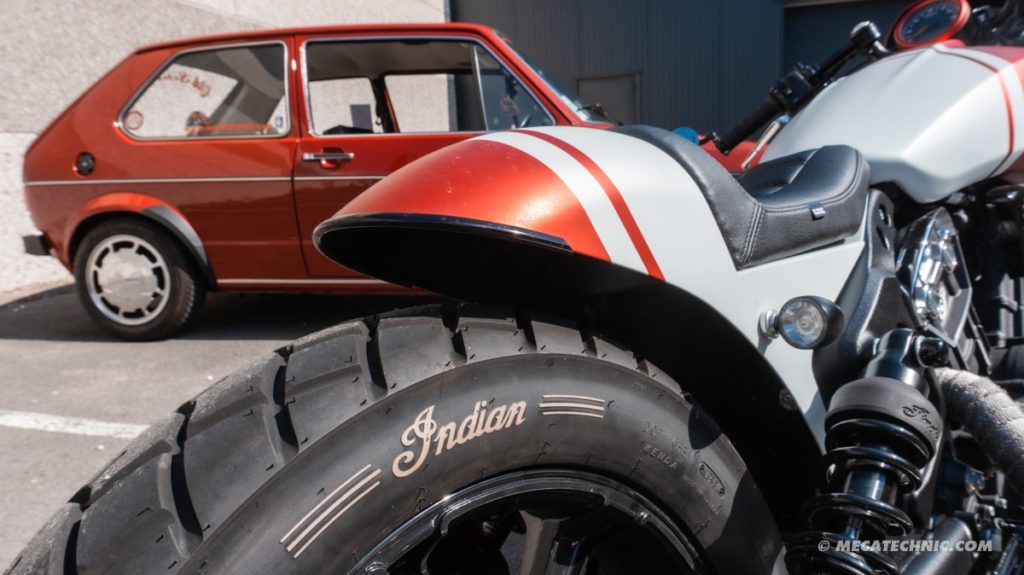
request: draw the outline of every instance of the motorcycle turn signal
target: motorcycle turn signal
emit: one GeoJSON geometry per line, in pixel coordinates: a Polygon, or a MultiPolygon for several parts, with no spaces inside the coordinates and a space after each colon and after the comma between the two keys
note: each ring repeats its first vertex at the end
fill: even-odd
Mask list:
{"type": "Polygon", "coordinates": [[[787,301],[778,311],[770,310],[762,314],[759,324],[759,330],[763,336],[770,339],[781,338],[795,348],[809,350],[824,346],[835,340],[842,331],[845,323],[843,312],[834,302],[818,296],[800,296],[787,301]]]}

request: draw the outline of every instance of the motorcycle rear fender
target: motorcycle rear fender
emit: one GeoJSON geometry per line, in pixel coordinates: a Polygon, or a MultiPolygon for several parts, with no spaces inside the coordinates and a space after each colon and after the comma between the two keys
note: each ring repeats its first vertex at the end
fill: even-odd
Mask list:
{"type": "MultiPolygon", "coordinates": [[[[357,270],[395,283],[423,288],[468,301],[501,303],[576,319],[589,329],[616,340],[667,372],[714,414],[761,480],[756,468],[776,473],[780,462],[788,466],[787,481],[810,476],[819,452],[824,411],[811,366],[812,354],[760,336],[757,329],[759,315],[798,295],[818,295],[835,300],[864,249],[861,238],[779,261],[737,271],[712,213],[696,183],[676,161],[657,148],[636,138],[606,130],[561,127],[490,134],[450,146],[412,163],[378,183],[317,228],[314,237],[320,250],[328,257],[357,270]]],[[[780,489],[811,489],[811,485],[794,485],[780,489]]]]}

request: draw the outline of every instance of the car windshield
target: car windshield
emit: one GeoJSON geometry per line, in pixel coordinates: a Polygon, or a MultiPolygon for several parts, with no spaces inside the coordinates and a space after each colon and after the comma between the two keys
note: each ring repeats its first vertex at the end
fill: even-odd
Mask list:
{"type": "Polygon", "coordinates": [[[561,100],[572,109],[575,114],[584,121],[593,122],[608,122],[612,121],[606,112],[600,106],[586,103],[572,90],[567,87],[520,51],[516,50],[506,39],[505,44],[524,61],[527,65],[531,67],[552,91],[556,93],[561,100]]]}

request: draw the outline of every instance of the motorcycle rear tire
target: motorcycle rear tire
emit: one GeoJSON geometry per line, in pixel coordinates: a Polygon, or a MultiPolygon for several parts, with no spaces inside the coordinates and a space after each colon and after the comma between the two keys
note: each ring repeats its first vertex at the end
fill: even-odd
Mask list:
{"type": "MultiPolygon", "coordinates": [[[[637,526],[657,517],[687,541],[697,567],[724,573],[767,573],[780,569],[782,544],[770,511],[737,451],[712,420],[663,372],[607,341],[555,323],[516,318],[493,309],[476,316],[432,307],[346,323],[303,338],[221,381],[148,430],[53,517],[12,566],[12,573],[221,573],[402,572],[400,563],[380,563],[380,544],[426,545],[397,539],[402,527],[487,482],[528,483],[546,490],[544,481],[594,485],[609,494],[631,494],[637,526]]],[[[637,547],[627,573],[645,566],[643,547],[637,547]]],[[[479,562],[439,572],[483,572],[479,562]]]]}

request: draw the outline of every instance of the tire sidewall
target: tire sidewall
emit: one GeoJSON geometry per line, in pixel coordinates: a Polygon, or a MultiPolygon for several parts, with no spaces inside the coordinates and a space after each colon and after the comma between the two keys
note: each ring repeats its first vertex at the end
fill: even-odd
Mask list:
{"type": "Polygon", "coordinates": [[[172,238],[162,231],[142,222],[124,219],[105,222],[86,233],[76,250],[73,267],[78,297],[91,318],[106,331],[122,339],[144,341],[163,339],[172,335],[184,327],[195,317],[205,297],[204,286],[191,261],[172,238]],[[145,240],[160,253],[168,267],[170,286],[167,303],[158,315],[149,321],[139,325],[123,325],[108,318],[97,308],[90,295],[87,279],[89,259],[100,242],[114,235],[130,235],[145,240]]]}
{"type": "MultiPolygon", "coordinates": [[[[457,490],[486,478],[528,468],[579,469],[621,481],[658,503],[703,549],[704,558],[717,572],[770,573],[783,547],[769,511],[739,455],[709,417],[675,391],[641,373],[590,357],[537,354],[499,358],[457,368],[385,397],[301,453],[200,546],[189,565],[210,572],[347,572],[383,538],[421,511],[457,490]],[[297,559],[286,547],[302,529],[292,529],[304,516],[321,514],[339,498],[330,496],[345,483],[344,492],[360,478],[371,477],[354,495],[363,496],[343,512],[314,541],[300,540],[305,549],[297,559]],[[439,430],[452,421],[458,428],[480,403],[485,402],[489,421],[505,423],[476,428],[484,431],[439,452],[435,440],[423,457],[423,442],[414,430],[430,419],[439,430]],[[555,414],[562,409],[540,406],[564,401],[604,406],[603,417],[555,414]],[[517,417],[495,417],[500,408],[517,417]],[[551,394],[589,399],[551,399],[551,394]]],[[[329,518],[343,508],[339,505],[324,517],[329,518]]]]}

